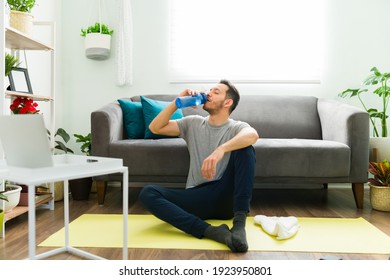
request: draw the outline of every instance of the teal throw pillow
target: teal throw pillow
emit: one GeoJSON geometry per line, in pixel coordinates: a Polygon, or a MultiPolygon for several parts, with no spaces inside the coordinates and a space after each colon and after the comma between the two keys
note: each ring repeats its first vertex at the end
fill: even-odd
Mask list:
{"type": "Polygon", "coordinates": [[[143,113],[142,106],[141,102],[133,102],[129,100],[123,99],[119,99],[118,101],[121,107],[123,114],[123,119],[124,125],[127,135],[129,139],[144,139],[145,127],[143,113]]]}
{"type": "MultiPolygon", "coordinates": [[[[149,129],[149,125],[156,116],[166,107],[171,103],[166,101],[161,101],[148,98],[141,96],[141,100],[143,112],[144,121],[145,129],[145,133],[144,138],[149,139],[171,138],[170,136],[158,135],[152,133],[149,129]]],[[[183,117],[183,114],[181,109],[179,109],[172,115],[171,120],[179,119],[183,117]]]]}

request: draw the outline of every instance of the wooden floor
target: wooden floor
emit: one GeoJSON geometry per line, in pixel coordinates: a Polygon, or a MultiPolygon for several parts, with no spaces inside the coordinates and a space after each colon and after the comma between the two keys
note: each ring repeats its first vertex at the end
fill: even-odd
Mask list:
{"type": "MultiPolygon", "coordinates": [[[[340,217],[351,218],[360,217],[364,218],[390,236],[390,212],[383,212],[372,210],[369,201],[369,190],[365,189],[364,210],[356,210],[351,189],[329,184],[329,189],[280,189],[276,190],[258,189],[254,190],[252,205],[251,216],[262,214],[272,216],[323,217],[340,217]]],[[[226,251],[147,249],[129,249],[129,259],[146,260],[167,259],[165,260],[180,259],[188,260],[193,259],[233,260],[238,259],[257,259],[276,260],[283,259],[306,260],[319,259],[327,254],[319,253],[272,252],[259,252],[233,253],[226,251]]],[[[28,250],[27,213],[6,223],[6,237],[0,240],[0,259],[14,260],[27,258],[28,250]]],[[[85,213],[108,213],[118,214],[122,211],[121,188],[112,187],[108,189],[105,206],[98,206],[96,195],[92,193],[88,201],[76,201],[70,200],[70,221],[85,213]]],[[[56,202],[54,211],[43,209],[37,210],[37,245],[49,236],[63,227],[63,202],[56,202]]],[[[96,254],[108,259],[122,259],[122,249],[94,248],[85,248],[86,251],[96,254]]],[[[137,201],[140,188],[130,188],[129,205],[129,214],[142,214],[146,213],[137,201]]],[[[335,256],[345,259],[388,259],[389,255],[347,254],[340,254],[335,256]]],[[[80,260],[78,256],[66,253],[62,253],[51,258],[65,260],[70,259],[80,260]]],[[[37,247],[37,253],[46,252],[48,248],[37,247]]]]}

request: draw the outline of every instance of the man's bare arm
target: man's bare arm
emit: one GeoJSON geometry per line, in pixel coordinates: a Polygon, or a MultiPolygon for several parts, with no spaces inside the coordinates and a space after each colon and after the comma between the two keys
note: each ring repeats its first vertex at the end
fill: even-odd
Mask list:
{"type": "MultiPolygon", "coordinates": [[[[175,106],[175,101],[173,101],[165,108],[159,114],[150,124],[149,127],[152,133],[157,134],[171,136],[179,136],[180,132],[179,127],[176,121],[170,120],[170,119],[177,109],[176,104],[175,106]]],[[[183,96],[190,95],[192,91],[189,89],[185,90],[179,94],[179,96],[183,96]]]]}
{"type": "Polygon", "coordinates": [[[215,179],[216,172],[216,168],[217,164],[223,157],[225,153],[247,147],[254,144],[259,138],[257,131],[251,127],[248,127],[243,129],[234,137],[228,141],[221,145],[208,157],[204,161],[201,169],[203,177],[209,180],[215,179]]]}
{"type": "Polygon", "coordinates": [[[171,136],[178,136],[180,132],[179,129],[178,125],[176,121],[170,120],[171,117],[177,109],[177,108],[174,102],[172,102],[162,111],[157,115],[155,119],[150,123],[149,128],[152,133],[157,134],[171,136]]]}

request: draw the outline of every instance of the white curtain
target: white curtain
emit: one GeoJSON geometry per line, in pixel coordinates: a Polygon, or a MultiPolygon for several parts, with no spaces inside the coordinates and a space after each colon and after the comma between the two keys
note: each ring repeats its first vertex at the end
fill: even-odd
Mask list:
{"type": "Polygon", "coordinates": [[[120,0],[119,9],[120,9],[119,18],[119,24],[117,38],[117,85],[119,86],[132,85],[133,76],[132,59],[132,54],[133,28],[132,17],[131,0],[120,0]]]}

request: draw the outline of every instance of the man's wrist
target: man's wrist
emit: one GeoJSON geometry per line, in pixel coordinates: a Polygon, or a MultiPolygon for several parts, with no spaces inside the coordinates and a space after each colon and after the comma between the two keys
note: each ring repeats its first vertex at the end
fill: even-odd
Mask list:
{"type": "Polygon", "coordinates": [[[219,148],[218,146],[216,150],[221,151],[219,152],[225,153],[226,151],[226,147],[224,146],[227,146],[223,144],[219,146],[219,148]]]}

